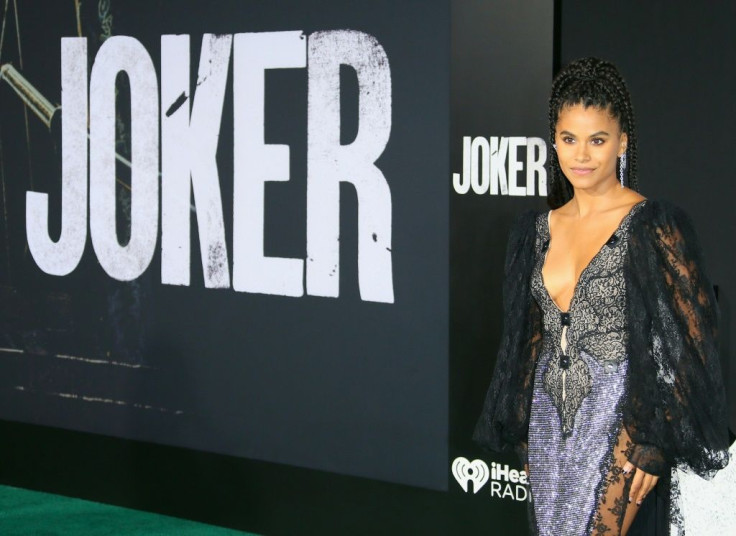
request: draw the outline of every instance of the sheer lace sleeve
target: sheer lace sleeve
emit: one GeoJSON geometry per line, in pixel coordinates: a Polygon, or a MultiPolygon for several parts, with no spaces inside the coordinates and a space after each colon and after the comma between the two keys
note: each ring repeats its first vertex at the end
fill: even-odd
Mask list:
{"type": "Polygon", "coordinates": [[[651,474],[662,474],[672,465],[690,469],[707,478],[728,463],[727,416],[717,341],[718,312],[712,287],[704,273],[698,241],[688,217],[681,210],[661,202],[649,201],[632,222],[626,274],[628,300],[629,352],[630,361],[628,398],[624,408],[624,423],[635,445],[630,456],[631,462],[651,474]]]}
{"type": "Polygon", "coordinates": [[[521,458],[525,458],[534,369],[542,337],[542,319],[540,310],[530,292],[530,277],[535,258],[535,213],[529,212],[521,216],[514,226],[509,238],[504,271],[503,296],[504,326],[494,371],[482,412],[475,429],[474,440],[483,447],[496,451],[516,450],[521,458]]]}

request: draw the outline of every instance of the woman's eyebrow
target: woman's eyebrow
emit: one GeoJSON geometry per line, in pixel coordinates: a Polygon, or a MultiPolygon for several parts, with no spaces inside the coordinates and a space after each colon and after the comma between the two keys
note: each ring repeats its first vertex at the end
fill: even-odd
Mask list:
{"type": "MultiPolygon", "coordinates": [[[[609,132],[603,131],[599,131],[597,132],[592,134],[587,137],[590,138],[600,136],[610,136],[609,132]]],[[[568,131],[564,130],[559,133],[559,135],[567,135],[573,137],[577,137],[576,135],[568,131]]]]}

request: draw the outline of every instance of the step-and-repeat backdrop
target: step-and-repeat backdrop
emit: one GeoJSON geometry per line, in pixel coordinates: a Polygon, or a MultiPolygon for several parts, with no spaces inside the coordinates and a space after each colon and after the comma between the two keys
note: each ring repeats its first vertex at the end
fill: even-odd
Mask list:
{"type": "Polygon", "coordinates": [[[452,33],[450,148],[451,159],[450,228],[450,395],[452,476],[451,491],[467,495],[463,498],[477,508],[490,508],[496,527],[524,527],[529,498],[527,476],[515,455],[482,452],[470,439],[492,372],[503,320],[501,305],[501,286],[508,233],[514,220],[525,210],[546,208],[548,137],[547,100],[553,72],[553,2],[525,2],[523,6],[507,2],[485,3],[482,10],[477,2],[457,2],[453,4],[452,33]]]}
{"type": "Polygon", "coordinates": [[[482,452],[469,441],[492,369],[501,324],[500,287],[506,236],[513,218],[528,207],[543,207],[546,193],[546,97],[552,73],[553,4],[433,0],[352,2],[325,0],[147,2],[114,0],[5,2],[0,45],[0,418],[302,467],[449,492],[522,524],[527,494],[524,476],[512,458],[482,452]]]}

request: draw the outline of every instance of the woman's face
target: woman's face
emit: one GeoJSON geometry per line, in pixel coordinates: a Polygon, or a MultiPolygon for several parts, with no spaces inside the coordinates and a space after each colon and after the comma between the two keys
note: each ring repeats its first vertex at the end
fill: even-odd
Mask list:
{"type": "Polygon", "coordinates": [[[566,106],[560,111],[556,127],[555,136],[556,149],[559,163],[562,171],[576,190],[587,190],[593,192],[602,192],[618,183],[616,163],[618,157],[626,151],[627,135],[621,132],[619,122],[609,114],[608,110],[591,106],[586,108],[579,104],[572,106],[566,106]]]}

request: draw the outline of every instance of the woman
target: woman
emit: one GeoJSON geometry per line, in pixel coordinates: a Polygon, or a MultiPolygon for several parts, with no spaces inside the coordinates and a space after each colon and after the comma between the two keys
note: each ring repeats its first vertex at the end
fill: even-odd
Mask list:
{"type": "Polygon", "coordinates": [[[625,535],[644,501],[673,467],[688,468],[707,478],[728,463],[727,415],[716,340],[717,311],[713,290],[703,272],[700,251],[691,224],[683,212],[663,202],[647,200],[636,191],[637,144],[633,110],[625,83],[613,65],[591,57],[571,63],[556,76],[550,100],[550,130],[554,148],[550,161],[550,213],[523,215],[511,231],[505,268],[504,297],[505,325],[495,371],[474,439],[493,451],[515,448],[528,466],[533,502],[531,521],[535,533],[547,536],[595,534],[625,535]]]}

